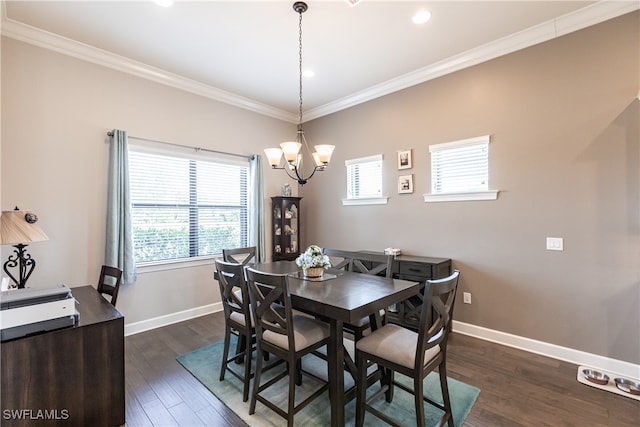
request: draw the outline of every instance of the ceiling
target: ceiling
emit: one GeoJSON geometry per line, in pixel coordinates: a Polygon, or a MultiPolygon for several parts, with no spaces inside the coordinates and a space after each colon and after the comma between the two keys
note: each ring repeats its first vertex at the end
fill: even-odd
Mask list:
{"type": "MultiPolygon", "coordinates": [[[[152,1],[3,1],[2,35],[38,45],[285,120],[296,122],[298,113],[298,16],[292,7],[293,1],[177,1],[169,8],[160,7],[152,1]]],[[[303,14],[303,69],[313,69],[315,76],[303,80],[304,120],[309,120],[504,54],[595,24],[638,8],[638,1],[597,2],[593,1],[388,1],[364,0],[352,8],[346,0],[330,1],[308,0],[309,10],[303,14]],[[412,24],[411,16],[421,8],[430,11],[433,17],[423,25],[412,24]]]]}

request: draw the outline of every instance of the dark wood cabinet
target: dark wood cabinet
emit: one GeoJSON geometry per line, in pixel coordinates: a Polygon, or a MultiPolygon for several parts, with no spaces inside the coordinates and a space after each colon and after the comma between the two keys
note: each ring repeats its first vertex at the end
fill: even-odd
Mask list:
{"type": "Polygon", "coordinates": [[[272,197],[272,257],[273,261],[286,260],[294,260],[299,256],[300,250],[299,243],[300,245],[300,203],[301,197],[283,197],[272,197]]]}
{"type": "Polygon", "coordinates": [[[71,426],[119,426],[125,424],[124,322],[124,317],[91,286],[71,288],[72,295],[78,302],[79,322],[74,326],[1,343],[1,405],[3,426],[60,425],[71,426]]]}
{"type": "Polygon", "coordinates": [[[421,282],[420,293],[417,295],[403,301],[390,310],[388,314],[388,321],[392,323],[396,323],[410,328],[417,329],[419,324],[422,302],[422,295],[425,281],[428,279],[438,279],[450,276],[452,269],[451,259],[404,255],[395,256],[393,267],[393,277],[400,279],[421,282]]]}

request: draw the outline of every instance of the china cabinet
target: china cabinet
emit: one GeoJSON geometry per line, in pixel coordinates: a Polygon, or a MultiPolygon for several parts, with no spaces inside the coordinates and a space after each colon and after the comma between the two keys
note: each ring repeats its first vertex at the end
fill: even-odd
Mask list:
{"type": "Polygon", "coordinates": [[[299,256],[300,250],[299,246],[300,240],[299,236],[300,228],[300,203],[301,197],[291,197],[277,196],[272,198],[272,257],[273,261],[286,260],[294,260],[299,256]]]}

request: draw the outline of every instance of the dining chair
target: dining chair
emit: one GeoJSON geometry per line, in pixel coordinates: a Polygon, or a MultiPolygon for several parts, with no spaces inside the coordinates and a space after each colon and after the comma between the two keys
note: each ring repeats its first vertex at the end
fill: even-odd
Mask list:
{"type": "Polygon", "coordinates": [[[111,304],[115,307],[122,278],[123,271],[116,267],[102,265],[97,290],[101,295],[109,295],[111,304]]]}
{"type": "MultiPolygon", "coordinates": [[[[350,265],[350,271],[355,272],[374,275],[383,275],[384,277],[391,278],[393,273],[393,264],[394,256],[376,253],[358,252],[353,252],[350,265]]],[[[351,323],[344,323],[344,329],[352,333],[356,342],[363,337],[365,332],[371,327],[369,317],[365,317],[351,323]]],[[[377,314],[379,326],[384,320],[386,310],[382,310],[377,314]]]]}
{"type": "Polygon", "coordinates": [[[256,246],[252,246],[248,247],[244,247],[228,249],[222,249],[223,259],[225,262],[229,262],[238,263],[243,265],[247,265],[252,262],[256,261],[256,246]]]}
{"type": "Polygon", "coordinates": [[[424,289],[424,302],[422,306],[421,318],[418,332],[395,324],[387,324],[364,337],[356,343],[356,361],[358,372],[356,406],[356,426],[363,426],[366,411],[394,426],[402,425],[374,407],[371,403],[384,395],[387,402],[392,403],[394,386],[414,395],[416,418],[416,425],[425,426],[425,418],[424,401],[445,412],[438,425],[448,423],[449,427],[454,427],[447,382],[446,365],[446,351],[450,330],[449,325],[452,320],[453,307],[460,273],[455,271],[449,277],[436,280],[427,280],[424,289]],[[439,374],[442,403],[424,395],[423,381],[426,376],[437,368],[439,374]],[[377,371],[381,373],[383,379],[381,387],[367,398],[367,371],[368,361],[377,364],[377,371]],[[413,379],[413,388],[395,380],[393,376],[396,372],[413,379]]]}
{"type": "Polygon", "coordinates": [[[353,257],[356,252],[329,248],[323,248],[323,254],[329,257],[331,264],[331,268],[335,270],[340,270],[349,271],[352,261],[353,257]]]}
{"type": "Polygon", "coordinates": [[[255,328],[251,317],[249,297],[242,264],[215,260],[215,266],[218,273],[218,280],[225,319],[225,332],[224,343],[219,380],[224,381],[226,372],[228,371],[243,382],[243,401],[248,401],[250,381],[253,376],[251,369],[251,361],[254,348],[253,344],[255,328]],[[229,351],[231,336],[237,336],[237,345],[235,354],[229,358],[229,351]],[[244,360],[244,373],[239,372],[230,364],[240,358],[244,360]]]}
{"type": "Polygon", "coordinates": [[[292,427],[295,414],[301,410],[327,390],[329,385],[326,380],[302,368],[301,360],[303,356],[314,353],[318,349],[329,343],[329,326],[324,322],[305,315],[293,313],[288,281],[290,276],[265,274],[247,266],[246,272],[253,317],[255,325],[256,338],[258,351],[273,353],[286,362],[287,368],[263,384],[261,382],[261,375],[264,370],[262,366],[262,358],[257,358],[255,375],[251,397],[249,414],[254,414],[257,402],[260,402],[287,420],[287,425],[292,427]],[[288,401],[286,410],[270,400],[262,394],[269,387],[281,381],[288,376],[288,401]],[[299,378],[302,374],[308,375],[320,381],[321,385],[312,393],[296,405],[295,398],[296,384],[300,383],[299,378]],[[272,304],[277,301],[284,307],[284,313],[272,304]]]}

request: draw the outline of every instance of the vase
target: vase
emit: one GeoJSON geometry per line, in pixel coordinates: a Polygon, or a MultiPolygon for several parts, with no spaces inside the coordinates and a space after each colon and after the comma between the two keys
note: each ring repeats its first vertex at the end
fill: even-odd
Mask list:
{"type": "Polygon", "coordinates": [[[324,271],[324,267],[311,267],[309,268],[304,268],[303,271],[303,275],[306,277],[313,278],[322,277],[324,271]]]}

